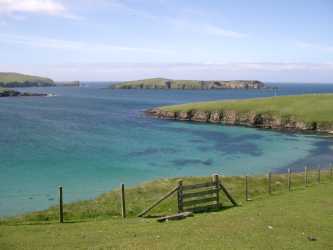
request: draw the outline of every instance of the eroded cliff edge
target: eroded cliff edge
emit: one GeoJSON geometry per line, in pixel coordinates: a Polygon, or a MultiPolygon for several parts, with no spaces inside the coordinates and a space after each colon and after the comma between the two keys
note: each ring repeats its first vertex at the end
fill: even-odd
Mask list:
{"type": "Polygon", "coordinates": [[[184,121],[202,122],[220,124],[242,126],[279,130],[300,131],[304,131],[321,132],[333,134],[333,123],[323,121],[313,122],[306,122],[298,119],[291,115],[282,115],[265,113],[255,112],[257,111],[242,112],[234,110],[210,111],[195,110],[189,111],[179,111],[179,112],[164,110],[160,108],[154,108],[146,111],[145,113],[151,116],[162,119],[168,119],[184,121]]]}

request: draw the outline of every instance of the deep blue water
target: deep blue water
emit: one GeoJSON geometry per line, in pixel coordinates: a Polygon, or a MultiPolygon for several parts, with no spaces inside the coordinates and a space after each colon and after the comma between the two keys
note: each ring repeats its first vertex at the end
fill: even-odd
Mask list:
{"type": "MultiPolygon", "coordinates": [[[[47,208],[57,202],[57,185],[64,185],[66,202],[87,198],[92,198],[103,192],[108,191],[122,183],[131,185],[156,178],[196,175],[209,175],[215,172],[225,175],[262,174],[270,170],[279,171],[288,167],[300,168],[307,164],[323,165],[333,160],[333,139],[317,135],[291,134],[249,128],[159,120],[144,116],[143,110],[156,106],[206,100],[247,98],[273,95],[272,90],[179,91],[139,90],[115,90],[99,88],[31,88],[26,91],[55,93],[56,97],[0,98],[0,215],[11,215],[28,211],[47,208]]],[[[278,95],[327,92],[333,92],[333,85],[307,84],[279,85],[278,95]]]]}

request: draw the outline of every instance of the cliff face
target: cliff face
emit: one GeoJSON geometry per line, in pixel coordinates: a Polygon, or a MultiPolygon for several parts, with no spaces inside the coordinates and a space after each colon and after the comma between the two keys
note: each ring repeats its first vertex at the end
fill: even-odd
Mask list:
{"type": "Polygon", "coordinates": [[[283,130],[306,131],[333,133],[333,124],[322,122],[306,122],[298,120],[291,116],[282,117],[278,115],[260,113],[252,112],[242,113],[234,110],[212,111],[214,112],[201,111],[181,112],[177,112],[167,111],[160,109],[156,108],[147,111],[146,113],[155,117],[163,119],[169,119],[187,121],[201,122],[218,123],[230,125],[235,125],[252,127],[261,128],[283,130]]]}
{"type": "Polygon", "coordinates": [[[264,83],[254,80],[246,80],[224,81],[209,81],[187,80],[175,80],[160,78],[152,78],[154,79],[149,79],[134,81],[124,82],[112,85],[111,88],[116,89],[259,89],[264,87],[264,83]]]}

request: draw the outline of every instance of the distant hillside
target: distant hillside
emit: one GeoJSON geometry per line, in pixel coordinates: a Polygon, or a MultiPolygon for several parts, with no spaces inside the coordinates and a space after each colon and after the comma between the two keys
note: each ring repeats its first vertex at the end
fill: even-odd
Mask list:
{"type": "Polygon", "coordinates": [[[110,88],[117,89],[258,89],[264,87],[264,83],[254,80],[243,80],[221,81],[211,81],[189,80],[176,80],[161,78],[151,78],[153,79],[148,79],[132,81],[122,82],[117,84],[113,84],[110,88]]]}
{"type": "Polygon", "coordinates": [[[43,86],[55,86],[55,85],[52,79],[42,77],[27,75],[16,73],[12,73],[0,72],[0,87],[30,87],[34,86],[38,87],[43,86]]]}

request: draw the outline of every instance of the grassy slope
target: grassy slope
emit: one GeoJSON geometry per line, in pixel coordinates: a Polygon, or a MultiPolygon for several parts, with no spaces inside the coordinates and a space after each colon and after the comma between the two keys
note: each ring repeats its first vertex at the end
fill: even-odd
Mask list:
{"type": "Polygon", "coordinates": [[[280,195],[274,195],[266,199],[258,199],[235,208],[213,213],[199,214],[185,220],[160,224],[152,219],[115,219],[78,223],[52,224],[37,224],[14,226],[0,225],[0,241],[1,249],[133,249],[276,249],[333,249],[333,219],[332,215],[333,199],[333,187],[331,183],[318,185],[307,189],[280,195]],[[307,236],[315,236],[317,241],[308,241],[307,236]]]}
{"type": "Polygon", "coordinates": [[[276,114],[282,116],[294,116],[295,118],[305,122],[333,122],[333,94],[310,94],[312,95],[292,96],[286,96],[267,98],[260,98],[243,100],[223,101],[216,101],[196,103],[161,107],[161,109],[175,112],[196,110],[211,111],[233,110],[245,113],[251,111],[255,111],[262,114],[268,113],[271,114],[276,114]]]}
{"type": "MultiPolygon", "coordinates": [[[[120,217],[121,208],[119,190],[115,190],[104,194],[93,200],[87,200],[66,204],[64,210],[66,220],[77,221],[91,219],[102,219],[120,217]]],[[[145,183],[133,188],[126,188],[127,209],[129,217],[134,217],[151,204],[177,185],[178,178],[172,179],[163,179],[145,183]]],[[[30,213],[17,217],[6,219],[0,223],[25,223],[28,221],[48,221],[57,220],[58,216],[58,207],[52,207],[47,210],[30,213]]],[[[263,197],[267,197],[267,178],[264,176],[251,176],[249,179],[249,189],[250,197],[255,199],[263,197]]],[[[224,177],[223,182],[229,191],[238,202],[244,200],[244,177],[224,177]]],[[[176,194],[151,212],[150,215],[163,215],[175,213],[177,211],[176,194]]],[[[272,181],[272,188],[275,193],[280,193],[287,192],[287,174],[273,174],[272,181]]],[[[303,173],[295,173],[292,175],[293,189],[304,189],[304,177],[303,173]]],[[[184,185],[196,183],[207,182],[211,177],[187,177],[182,179],[184,180],[184,185]]],[[[322,181],[326,181],[330,180],[329,173],[327,170],[322,170],[321,177],[322,181]]],[[[309,179],[311,183],[315,183],[317,171],[309,172],[309,179]]],[[[227,205],[231,205],[222,194],[220,199],[227,205]]],[[[66,187],[63,194],[66,198],[66,187]]]]}
{"type": "Polygon", "coordinates": [[[20,85],[24,86],[25,85],[28,83],[35,83],[49,85],[53,85],[53,81],[51,79],[42,77],[27,75],[16,73],[6,73],[0,72],[0,85],[4,86],[5,88],[6,86],[10,87],[14,84],[15,86],[20,85]]]}

